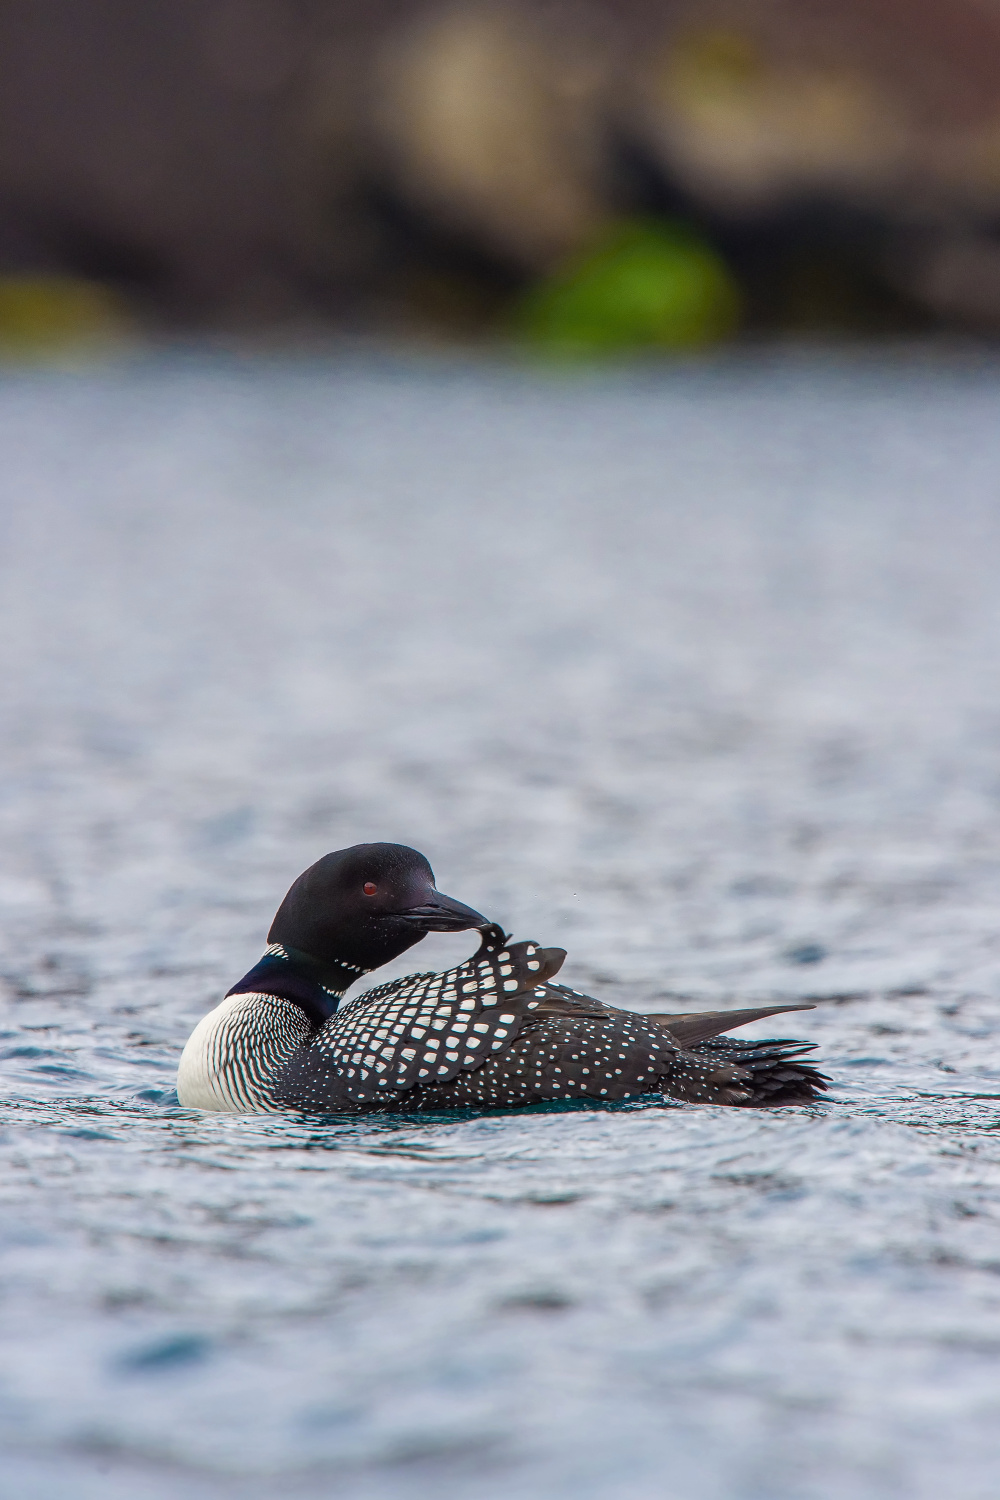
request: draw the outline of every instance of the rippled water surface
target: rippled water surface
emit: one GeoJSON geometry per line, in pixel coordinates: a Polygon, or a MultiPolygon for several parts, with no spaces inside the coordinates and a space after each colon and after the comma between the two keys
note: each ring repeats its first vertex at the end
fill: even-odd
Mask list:
{"type": "MultiPolygon", "coordinates": [[[[0,1139],[0,1491],[6,1500],[230,1500],[341,1496],[394,1500],[994,1500],[1000,1481],[1000,368],[900,354],[885,359],[797,358],[565,380],[454,364],[168,358],[82,375],[6,374],[0,384],[2,1123],[0,1139]],[[529,937],[569,948],[568,981],[634,1008],[812,998],[818,1009],[780,1028],[815,1038],[836,1088],[823,1107],[759,1113],[653,1104],[448,1118],[208,1117],[179,1109],[172,1081],[191,1025],[259,955],[270,916],[292,877],[325,850],[371,837],[411,842],[429,854],[442,887],[529,937]]],[[[466,936],[428,939],[416,966],[452,962],[472,947],[466,936]]]]}

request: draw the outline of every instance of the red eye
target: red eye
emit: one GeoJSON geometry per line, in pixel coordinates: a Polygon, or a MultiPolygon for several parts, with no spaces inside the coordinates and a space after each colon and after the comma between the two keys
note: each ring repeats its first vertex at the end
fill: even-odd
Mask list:
{"type": "Polygon", "coordinates": [[[364,883],[363,890],[365,895],[371,896],[377,893],[377,887],[375,883],[369,881],[364,883]]]}

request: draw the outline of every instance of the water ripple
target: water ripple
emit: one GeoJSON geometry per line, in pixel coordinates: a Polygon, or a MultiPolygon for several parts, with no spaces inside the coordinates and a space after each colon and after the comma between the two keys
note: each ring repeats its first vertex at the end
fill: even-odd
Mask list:
{"type": "MultiPolygon", "coordinates": [[[[181,357],[76,378],[6,375],[0,388],[4,472],[1,780],[0,1241],[6,1349],[0,1408],[5,1491],[20,1500],[263,1500],[348,1494],[361,1500],[650,1500],[993,1500],[1000,1457],[1000,1135],[1000,799],[997,795],[1000,520],[993,500],[1000,428],[992,367],[810,360],[694,367],[557,384],[501,370],[378,362],[243,364],[181,357]],[[322,850],[375,835],[426,847],[444,885],[531,936],[569,948],[569,980],[635,1009],[813,998],[818,1008],[794,1023],[817,1041],[835,1088],[822,1105],[778,1113],[687,1108],[651,1101],[442,1116],[210,1117],[180,1108],[174,1088],[177,1053],[193,1022],[256,956],[278,895],[322,850]]],[[[427,967],[464,956],[463,937],[426,942],[427,967]]]]}

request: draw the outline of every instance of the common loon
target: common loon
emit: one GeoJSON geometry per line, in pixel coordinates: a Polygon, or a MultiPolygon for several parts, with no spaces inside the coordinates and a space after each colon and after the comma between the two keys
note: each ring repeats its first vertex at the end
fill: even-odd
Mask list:
{"type": "Polygon", "coordinates": [[[552,981],[565,959],[564,950],[508,940],[501,928],[470,907],[439,893],[425,856],[405,846],[374,842],[323,856],[293,883],[273,920],[264,956],[196,1027],[181,1056],[177,1088],[182,1107],[235,1112],[292,1110],[317,1113],[377,1109],[407,1112],[459,1108],[511,1108],[555,1100],[621,1101],[651,1095],[709,1104],[768,1106],[810,1103],[827,1087],[825,1077],[800,1058],[813,1044],[787,1040],[739,1041],[721,1036],[730,1029],[779,1012],[813,1008],[806,1005],[783,1005],[724,1012],[642,1015],[616,1009],[552,981]],[[383,984],[342,1005],[343,994],[354,981],[398,956],[432,931],[480,930],[483,942],[474,956],[447,972],[415,974],[383,984]]]}

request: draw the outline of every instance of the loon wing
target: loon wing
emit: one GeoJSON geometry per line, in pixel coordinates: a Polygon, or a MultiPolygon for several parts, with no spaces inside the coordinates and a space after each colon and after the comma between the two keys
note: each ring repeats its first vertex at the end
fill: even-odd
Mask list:
{"type": "Polygon", "coordinates": [[[448,1083],[463,1070],[478,1068],[487,1057],[508,1045],[541,1004],[547,978],[559,968],[566,954],[528,942],[508,944],[501,928],[486,931],[481,949],[465,963],[443,973],[416,974],[376,987],[340,1008],[290,1060],[275,1083],[275,1097],[295,1108],[336,1108],[388,1099],[418,1083],[448,1083]]]}
{"type": "Polygon", "coordinates": [[[664,1027],[683,1046],[687,1048],[758,1020],[785,1012],[810,1010],[816,1007],[810,1003],[791,1004],[726,1011],[714,1011],[699,1013],[661,1014],[647,1014],[646,1019],[664,1027]]]}
{"type": "MultiPolygon", "coordinates": [[[[685,1048],[693,1046],[759,1019],[786,1012],[815,1009],[813,1003],[799,1003],[733,1010],[672,1014],[628,1012],[669,1031],[674,1040],[685,1048]]],[[[583,1016],[598,1017],[623,1013],[619,1010],[564,986],[549,984],[545,985],[545,994],[537,1010],[538,1016],[577,1018],[583,1016]]]]}

